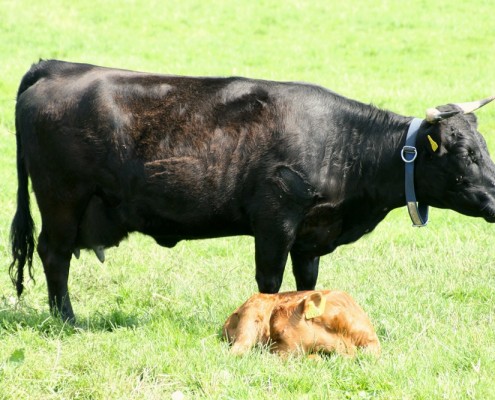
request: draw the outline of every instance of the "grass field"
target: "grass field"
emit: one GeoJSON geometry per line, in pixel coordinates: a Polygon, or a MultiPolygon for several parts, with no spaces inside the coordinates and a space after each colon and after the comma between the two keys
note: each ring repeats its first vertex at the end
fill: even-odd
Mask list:
{"type": "MultiPolygon", "coordinates": [[[[22,75],[38,58],[55,58],[163,73],[202,75],[231,75],[314,82],[351,97],[407,115],[423,116],[426,108],[450,102],[475,100],[495,93],[495,4],[491,1],[314,1],[299,0],[285,1],[112,1],[0,0],[0,264],[4,266],[0,278],[0,399],[167,399],[180,392],[188,399],[495,399],[495,229],[480,219],[467,218],[453,212],[432,209],[428,228],[412,229],[405,208],[393,211],[372,234],[323,258],[317,287],[347,290],[371,316],[382,343],[382,356],[378,361],[363,354],[354,360],[333,356],[318,362],[298,357],[283,360],[260,349],[242,358],[232,357],[218,335],[224,320],[237,306],[255,292],[253,239],[245,237],[179,243],[174,249],[159,248],[151,239],[137,234],[108,252],[104,266],[89,252],[72,262],[70,289],[78,321],[77,327],[66,326],[49,315],[44,277],[39,257],[35,261],[37,284],[29,283],[22,301],[18,304],[7,271],[10,262],[8,234],[15,207],[16,181],[14,123],[15,94],[22,75]]],[[[491,104],[478,112],[480,129],[495,154],[495,106],[491,104]]],[[[282,290],[292,290],[295,286],[288,266],[282,290]]]]}

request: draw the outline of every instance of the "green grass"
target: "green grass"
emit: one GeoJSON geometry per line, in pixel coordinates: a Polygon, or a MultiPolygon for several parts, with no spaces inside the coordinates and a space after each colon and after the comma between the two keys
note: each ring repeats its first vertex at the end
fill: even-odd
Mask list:
{"type": "MultiPolygon", "coordinates": [[[[408,115],[422,116],[426,108],[454,101],[469,101],[495,93],[493,22],[495,7],[492,1],[427,1],[403,2],[358,0],[351,2],[294,0],[249,2],[161,1],[0,1],[0,263],[5,267],[0,277],[0,399],[166,399],[179,390],[188,398],[240,399],[368,399],[495,399],[495,254],[493,227],[478,219],[472,219],[447,211],[432,209],[428,228],[412,229],[405,209],[396,210],[370,235],[323,258],[318,288],[338,288],[350,292],[371,316],[382,342],[383,354],[378,361],[361,354],[355,361],[333,356],[318,362],[296,357],[283,360],[259,349],[242,358],[229,356],[227,345],[219,340],[220,328],[231,311],[255,292],[253,238],[243,237],[180,243],[173,249],[161,249],[149,238],[138,235],[107,251],[107,261],[103,266],[88,252],[72,264],[70,287],[78,323],[76,327],[66,326],[48,314],[46,287],[40,261],[35,259],[37,284],[30,283],[19,305],[6,270],[10,262],[8,232],[14,209],[16,185],[14,123],[15,94],[22,75],[37,58],[57,58],[139,70],[196,75],[234,75],[318,83],[342,94],[408,115]]],[[[495,105],[479,110],[480,131],[485,133],[490,149],[495,152],[495,105]]],[[[295,288],[288,264],[283,290],[295,288]]]]}

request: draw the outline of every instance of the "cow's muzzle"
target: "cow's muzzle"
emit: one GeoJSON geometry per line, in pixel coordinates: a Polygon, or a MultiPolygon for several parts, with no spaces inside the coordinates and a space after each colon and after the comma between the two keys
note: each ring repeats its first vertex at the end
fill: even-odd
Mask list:
{"type": "Polygon", "coordinates": [[[495,223],[495,197],[485,194],[483,204],[481,211],[481,215],[486,221],[491,223],[495,223]]]}
{"type": "Polygon", "coordinates": [[[491,204],[490,206],[485,206],[483,210],[483,217],[487,222],[491,223],[495,223],[495,206],[494,208],[491,204]]]}

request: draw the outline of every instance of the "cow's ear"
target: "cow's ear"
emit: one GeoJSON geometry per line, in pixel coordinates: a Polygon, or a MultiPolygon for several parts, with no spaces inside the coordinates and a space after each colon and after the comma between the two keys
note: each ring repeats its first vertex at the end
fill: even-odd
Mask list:
{"type": "Polygon", "coordinates": [[[437,155],[441,154],[442,148],[442,135],[439,125],[433,125],[427,124],[422,126],[423,132],[418,135],[418,145],[425,148],[428,153],[432,155],[437,155]]]}
{"type": "Polygon", "coordinates": [[[315,292],[308,296],[303,299],[304,305],[304,315],[306,319],[310,319],[318,317],[322,315],[325,311],[326,299],[320,292],[315,292]]]}
{"type": "Polygon", "coordinates": [[[439,144],[438,139],[436,140],[429,134],[427,134],[428,145],[429,145],[430,150],[434,153],[438,151],[440,145],[439,144]]]}

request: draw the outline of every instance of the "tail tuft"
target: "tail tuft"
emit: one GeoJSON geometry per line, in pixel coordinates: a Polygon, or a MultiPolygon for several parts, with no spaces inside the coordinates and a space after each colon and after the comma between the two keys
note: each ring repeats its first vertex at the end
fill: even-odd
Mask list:
{"type": "MultiPolygon", "coordinates": [[[[23,195],[18,195],[18,199],[21,198],[21,201],[18,200],[18,208],[11,226],[10,237],[12,252],[12,262],[9,267],[9,273],[13,283],[16,288],[17,294],[20,298],[24,288],[23,282],[24,280],[24,267],[27,261],[29,274],[30,278],[34,280],[32,262],[35,245],[34,234],[34,222],[31,216],[29,206],[29,196],[27,202],[27,207],[23,195]]],[[[20,187],[18,192],[21,192],[20,187]]]]}

